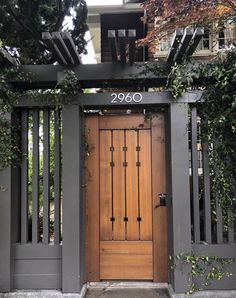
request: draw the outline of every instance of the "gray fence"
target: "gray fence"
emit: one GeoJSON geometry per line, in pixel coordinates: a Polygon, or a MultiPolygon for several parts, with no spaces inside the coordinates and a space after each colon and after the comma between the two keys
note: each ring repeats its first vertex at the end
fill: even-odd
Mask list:
{"type": "Polygon", "coordinates": [[[201,243],[214,244],[230,244],[235,243],[235,226],[232,221],[228,226],[228,222],[232,216],[233,206],[229,207],[228,213],[227,217],[222,215],[222,209],[220,205],[219,198],[213,198],[211,194],[211,177],[209,169],[209,146],[210,146],[206,140],[202,140],[201,131],[201,122],[202,120],[198,114],[196,107],[192,107],[191,112],[190,138],[189,142],[190,152],[190,175],[191,195],[192,217],[192,241],[197,244],[201,243]]]}
{"type": "MultiPolygon", "coordinates": [[[[83,129],[81,110],[80,106],[90,109],[90,105],[109,107],[110,100],[108,95],[96,94],[96,102],[92,94],[86,94],[79,98],[80,102],[64,107],[62,112],[63,124],[63,145],[61,151],[62,139],[61,112],[43,104],[25,100],[21,102],[17,108],[21,115],[21,142],[23,154],[21,169],[8,169],[1,173],[1,178],[8,191],[1,193],[1,203],[0,232],[2,239],[0,246],[1,254],[5,256],[0,266],[0,273],[7,272],[0,276],[2,289],[8,290],[12,288],[62,288],[64,292],[79,292],[82,284],[86,281],[85,274],[85,204],[82,187],[83,183],[82,167],[83,129]],[[62,216],[61,205],[63,205],[63,236],[62,233],[62,216]],[[62,198],[61,175],[62,179],[64,201],[62,198]],[[63,153],[63,174],[61,167],[63,153]],[[64,242],[62,247],[62,238],[64,242]]],[[[167,128],[168,170],[170,181],[169,223],[170,227],[170,254],[177,255],[183,251],[192,252],[197,255],[216,255],[223,258],[236,258],[235,225],[230,226],[226,230],[221,208],[211,195],[211,180],[209,167],[208,154],[209,144],[201,140],[201,119],[195,106],[191,104],[191,96],[196,97],[195,93],[188,94],[179,102],[174,102],[168,93],[160,94],[144,93],[145,101],[144,106],[163,105],[166,112],[168,121],[167,128]],[[188,116],[188,105],[190,109],[189,131],[187,131],[188,116]],[[188,148],[189,150],[189,174],[188,171],[188,148]],[[191,225],[189,206],[191,204],[191,225]],[[186,216],[182,216],[185,208],[186,216]]],[[[184,272],[180,273],[176,267],[171,273],[171,282],[177,292],[184,292],[188,283],[188,279],[184,272]]],[[[210,286],[215,289],[232,288],[236,281],[236,267],[233,263],[229,269],[233,274],[231,277],[210,286]]],[[[230,209],[229,215],[234,211],[230,209]]]]}
{"type": "Polygon", "coordinates": [[[19,219],[19,223],[18,236],[13,251],[13,287],[16,288],[54,288],[61,288],[61,241],[62,239],[61,202],[61,119],[60,110],[45,108],[42,109],[35,108],[31,109],[21,109],[21,142],[23,157],[20,172],[20,201],[18,213],[19,219]]]}
{"type": "MultiPolygon", "coordinates": [[[[224,258],[236,258],[236,250],[235,235],[236,231],[235,226],[235,222],[229,219],[232,217],[234,206],[230,206],[227,214],[223,216],[221,207],[219,202],[219,198],[213,198],[211,191],[211,173],[209,167],[209,151],[211,144],[209,144],[205,138],[202,138],[201,129],[201,121],[206,121],[201,118],[196,107],[192,106],[190,110],[189,141],[189,157],[190,164],[189,168],[190,178],[191,219],[192,246],[192,250],[195,255],[203,255],[216,256],[224,258]]],[[[229,269],[232,274],[232,276],[224,280],[213,283],[210,287],[215,289],[232,288],[232,283],[235,283],[236,277],[236,267],[233,263],[229,269]]],[[[202,284],[200,280],[196,281],[197,285],[202,284]]]]}

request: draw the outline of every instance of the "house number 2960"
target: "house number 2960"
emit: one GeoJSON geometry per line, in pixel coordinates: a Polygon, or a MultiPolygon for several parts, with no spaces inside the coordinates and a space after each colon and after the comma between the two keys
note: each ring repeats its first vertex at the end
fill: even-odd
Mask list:
{"type": "Polygon", "coordinates": [[[133,103],[131,102],[137,103],[141,102],[143,98],[141,93],[126,93],[128,94],[120,93],[113,93],[111,94],[112,100],[111,98],[111,103],[123,103],[121,102],[129,103],[133,103]]]}

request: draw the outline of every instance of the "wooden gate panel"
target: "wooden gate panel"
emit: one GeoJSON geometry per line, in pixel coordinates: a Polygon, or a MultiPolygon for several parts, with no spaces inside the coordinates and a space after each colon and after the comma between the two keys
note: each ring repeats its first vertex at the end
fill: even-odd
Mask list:
{"type": "Polygon", "coordinates": [[[137,219],[139,214],[138,197],[138,172],[136,163],[138,162],[136,147],[138,146],[137,141],[137,131],[126,131],[126,149],[127,147],[126,156],[126,203],[127,213],[126,211],[127,219],[126,223],[127,231],[127,240],[139,240],[139,223],[137,219]]]}
{"type": "Polygon", "coordinates": [[[113,160],[114,164],[113,171],[113,210],[114,210],[113,214],[114,218],[113,227],[113,240],[125,240],[125,223],[124,219],[125,215],[125,170],[123,165],[124,159],[124,149],[123,151],[124,143],[124,130],[117,130],[113,132],[113,149],[114,147],[113,156],[113,160]]]}
{"type": "Polygon", "coordinates": [[[139,160],[140,164],[139,171],[139,192],[140,214],[140,240],[152,240],[152,201],[151,186],[150,188],[151,182],[151,149],[150,130],[139,130],[139,146],[140,150],[138,151],[139,155],[139,160]]]}
{"type": "Polygon", "coordinates": [[[147,241],[143,242],[137,241],[100,241],[100,259],[101,263],[100,270],[100,279],[132,279],[153,280],[153,264],[152,241],[147,241]]]}
{"type": "Polygon", "coordinates": [[[99,197],[90,197],[91,203],[89,207],[93,208],[93,199],[99,200],[100,218],[100,228],[97,222],[100,231],[99,244],[100,248],[96,248],[98,253],[95,267],[91,265],[88,269],[88,276],[94,276],[94,282],[97,278],[102,279],[138,279],[160,281],[167,281],[167,263],[168,259],[167,242],[167,216],[166,207],[155,208],[159,203],[159,193],[166,191],[165,176],[165,125],[163,115],[157,115],[149,125],[133,125],[132,123],[142,123],[144,117],[140,115],[127,116],[106,116],[99,118],[97,132],[100,143],[96,152],[99,157],[99,197]],[[99,272],[96,270],[99,263],[99,272]],[[129,119],[128,124],[124,122],[129,119]]]}
{"type": "Polygon", "coordinates": [[[112,240],[112,223],[111,219],[113,212],[112,207],[112,152],[110,149],[112,145],[112,135],[111,131],[101,131],[100,134],[100,240],[112,240]]]}

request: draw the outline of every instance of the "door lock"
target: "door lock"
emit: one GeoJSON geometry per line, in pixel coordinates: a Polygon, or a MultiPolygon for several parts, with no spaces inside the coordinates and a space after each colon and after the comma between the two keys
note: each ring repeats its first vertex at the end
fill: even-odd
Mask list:
{"type": "Polygon", "coordinates": [[[161,193],[159,194],[160,202],[159,204],[154,207],[156,208],[162,207],[166,206],[167,200],[167,194],[165,193],[161,193]]]}

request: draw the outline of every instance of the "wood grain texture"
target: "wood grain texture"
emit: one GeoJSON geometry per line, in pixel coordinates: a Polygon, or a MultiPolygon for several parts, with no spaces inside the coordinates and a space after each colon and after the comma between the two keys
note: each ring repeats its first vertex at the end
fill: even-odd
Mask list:
{"type": "Polygon", "coordinates": [[[99,123],[97,114],[86,118],[85,121],[85,126],[87,141],[90,145],[92,149],[88,157],[85,162],[86,170],[86,215],[87,238],[86,245],[86,257],[87,281],[99,281],[99,218],[99,144],[98,123],[99,123]]]}
{"type": "Polygon", "coordinates": [[[125,224],[124,220],[125,214],[125,170],[123,166],[124,158],[124,153],[123,149],[124,145],[124,133],[123,129],[118,131],[113,131],[113,145],[114,149],[113,154],[113,159],[115,166],[113,169],[113,210],[114,208],[113,215],[115,219],[113,226],[113,240],[125,240],[125,224]]]}
{"type": "Polygon", "coordinates": [[[149,130],[139,131],[139,147],[140,145],[139,158],[140,163],[139,172],[139,190],[140,212],[141,221],[140,224],[140,240],[152,240],[152,209],[151,176],[151,134],[149,130]]]}
{"type": "Polygon", "coordinates": [[[137,132],[132,130],[133,131],[126,131],[126,145],[127,149],[126,154],[126,160],[127,164],[126,171],[126,207],[128,220],[127,223],[127,240],[139,240],[139,223],[137,220],[139,214],[138,213],[139,206],[138,205],[138,169],[135,163],[138,161],[136,148],[137,144],[137,132]]]}
{"type": "Polygon", "coordinates": [[[152,169],[153,211],[153,224],[154,230],[153,237],[154,277],[154,282],[166,282],[168,279],[168,254],[167,231],[167,207],[161,207],[155,208],[160,202],[159,197],[159,193],[166,193],[166,170],[165,147],[166,142],[165,135],[165,121],[164,114],[158,114],[156,118],[155,116],[152,121],[152,169]]]}
{"type": "Polygon", "coordinates": [[[153,280],[153,268],[152,245],[151,241],[140,242],[142,241],[124,241],[120,242],[102,241],[100,244],[100,267],[101,265],[100,274],[100,279],[120,279],[153,280]]]}
{"type": "Polygon", "coordinates": [[[112,214],[112,168],[110,163],[112,161],[110,148],[112,145],[112,138],[111,131],[100,131],[100,240],[112,240],[112,224],[111,220],[112,214]]]}
{"type": "MultiPolygon", "coordinates": [[[[87,204],[87,281],[96,281],[102,279],[134,279],[153,280],[159,282],[166,282],[168,278],[167,220],[167,212],[166,207],[155,208],[159,203],[159,193],[166,192],[165,145],[165,121],[163,113],[152,119],[152,130],[145,129],[137,130],[132,130],[133,126],[130,120],[125,123],[129,116],[106,116],[102,117],[92,116],[93,120],[86,120],[89,128],[89,143],[95,146],[89,156],[87,165],[91,176],[87,184],[86,196],[87,204]],[[125,206],[128,219],[126,223],[127,230],[125,235],[125,206]],[[109,117],[111,121],[105,129],[98,126],[109,122],[109,117]],[[113,232],[111,219],[112,213],[115,220],[113,224],[113,232]],[[137,221],[138,215],[142,218],[141,222],[137,221]],[[123,146],[127,147],[127,151],[123,152],[123,146]],[[140,151],[136,151],[136,146],[140,146],[140,151]],[[127,166],[123,166],[123,161],[127,161],[127,166]],[[127,122],[129,127],[126,131],[122,127],[127,127],[127,122]],[[114,168],[109,164],[114,161],[114,168]],[[140,161],[140,167],[135,163],[140,161]],[[114,151],[109,150],[113,145],[114,151]],[[100,229],[99,226],[99,216],[100,218],[100,229]]],[[[138,119],[143,121],[143,115],[132,115],[136,125],[138,119]]]]}
{"type": "Polygon", "coordinates": [[[124,115],[116,116],[118,115],[108,116],[104,116],[100,118],[100,129],[135,129],[150,128],[150,122],[146,121],[143,120],[145,120],[143,115],[141,114],[136,114],[131,115],[124,115]]]}

